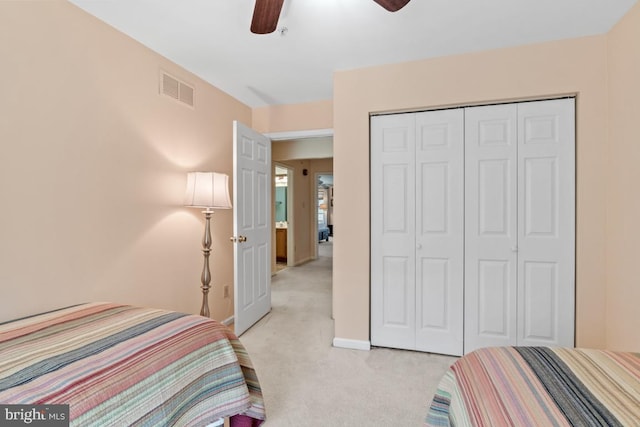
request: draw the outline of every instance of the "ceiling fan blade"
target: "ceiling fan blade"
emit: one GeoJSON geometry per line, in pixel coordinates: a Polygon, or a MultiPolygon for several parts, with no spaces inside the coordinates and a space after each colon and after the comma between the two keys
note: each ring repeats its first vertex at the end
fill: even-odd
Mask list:
{"type": "Polygon", "coordinates": [[[284,0],[256,0],[253,15],[251,26],[250,28],[252,33],[259,34],[265,34],[272,33],[276,28],[283,4],[284,0]]]}
{"type": "Polygon", "coordinates": [[[395,12],[401,9],[408,4],[410,0],[374,0],[374,1],[387,10],[391,12],[395,12]]]}

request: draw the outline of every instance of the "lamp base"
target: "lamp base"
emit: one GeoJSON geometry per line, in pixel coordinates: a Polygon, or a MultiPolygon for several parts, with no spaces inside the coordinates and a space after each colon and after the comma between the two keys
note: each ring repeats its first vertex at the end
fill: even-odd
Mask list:
{"type": "Polygon", "coordinates": [[[210,317],[210,312],[208,304],[208,293],[210,289],[210,285],[211,277],[209,265],[209,258],[211,251],[211,244],[210,221],[213,211],[208,209],[203,212],[205,219],[205,229],[202,243],[204,259],[203,272],[202,270],[201,279],[202,284],[201,287],[203,296],[202,297],[202,304],[200,312],[200,316],[210,317]]]}
{"type": "Polygon", "coordinates": [[[208,304],[208,296],[209,288],[206,288],[202,287],[202,291],[203,295],[202,299],[202,303],[200,311],[200,315],[206,317],[210,317],[210,312],[208,304]]]}

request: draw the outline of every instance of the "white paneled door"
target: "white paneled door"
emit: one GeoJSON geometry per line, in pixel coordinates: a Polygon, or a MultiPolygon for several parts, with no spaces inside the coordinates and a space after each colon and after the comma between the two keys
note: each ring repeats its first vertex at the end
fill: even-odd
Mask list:
{"type": "Polygon", "coordinates": [[[371,220],[371,277],[372,305],[371,334],[372,344],[377,345],[457,355],[462,354],[463,324],[463,130],[463,111],[459,109],[410,114],[382,116],[372,118],[371,164],[372,213],[371,220]]]}
{"type": "Polygon", "coordinates": [[[415,349],[416,312],[415,301],[416,284],[415,267],[415,115],[391,115],[372,118],[371,125],[371,306],[371,344],[406,349],[415,349]]]}
{"type": "Polygon", "coordinates": [[[518,104],[518,169],[519,173],[518,190],[518,318],[517,345],[560,346],[572,347],[574,343],[575,279],[575,140],[574,98],[518,104]]]}
{"type": "Polygon", "coordinates": [[[529,345],[574,346],[575,282],[575,99],[563,99],[375,116],[371,120],[371,345],[458,355],[486,346],[529,345]]]}
{"type": "Polygon", "coordinates": [[[270,311],[271,305],[271,142],[268,138],[254,131],[241,123],[234,121],[234,179],[233,188],[234,210],[234,331],[239,336],[270,311]]]}
{"type": "Polygon", "coordinates": [[[416,117],[416,150],[415,154],[416,170],[416,257],[416,350],[453,355],[461,355],[463,351],[463,312],[464,230],[463,226],[464,210],[464,137],[463,130],[464,116],[462,108],[419,113],[416,117]]]}
{"type": "Polygon", "coordinates": [[[575,280],[575,136],[574,99],[553,100],[470,108],[466,109],[465,264],[465,354],[479,347],[513,345],[574,346],[575,280]]]}
{"type": "Polygon", "coordinates": [[[466,108],[465,114],[465,234],[465,351],[482,346],[500,346],[515,345],[516,339],[517,301],[517,212],[517,110],[515,104],[466,108]]]}

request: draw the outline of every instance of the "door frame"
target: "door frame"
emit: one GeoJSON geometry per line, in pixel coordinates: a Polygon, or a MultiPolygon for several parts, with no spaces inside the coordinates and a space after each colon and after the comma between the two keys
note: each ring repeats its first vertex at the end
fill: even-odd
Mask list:
{"type": "Polygon", "coordinates": [[[262,133],[273,141],[289,140],[294,139],[314,138],[319,137],[334,137],[334,132],[332,128],[326,128],[322,129],[306,130],[280,132],[262,133]]]}

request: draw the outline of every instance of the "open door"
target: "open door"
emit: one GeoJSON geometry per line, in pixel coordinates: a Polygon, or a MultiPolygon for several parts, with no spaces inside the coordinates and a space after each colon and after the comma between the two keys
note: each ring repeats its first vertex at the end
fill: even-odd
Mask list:
{"type": "Polygon", "coordinates": [[[269,312],[271,308],[271,202],[271,142],[269,138],[234,120],[234,179],[233,183],[234,225],[234,331],[238,337],[269,312]]]}

